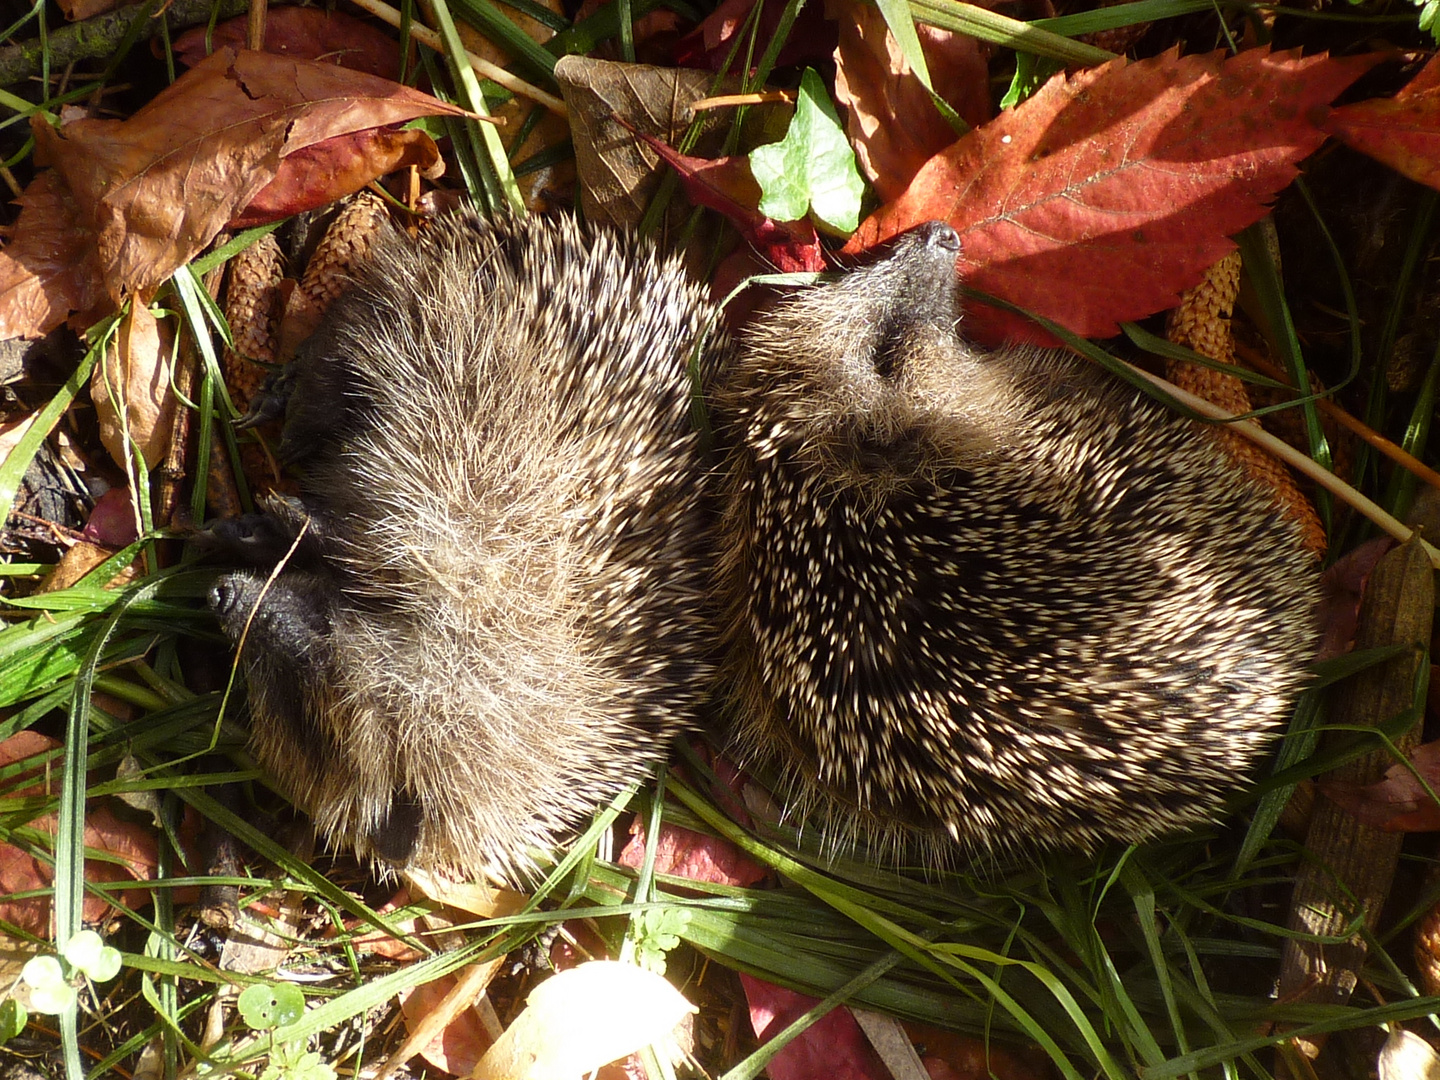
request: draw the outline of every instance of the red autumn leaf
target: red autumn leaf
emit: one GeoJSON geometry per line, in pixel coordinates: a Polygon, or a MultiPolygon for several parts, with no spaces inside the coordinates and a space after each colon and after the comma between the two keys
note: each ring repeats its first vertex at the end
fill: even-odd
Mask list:
{"type": "MultiPolygon", "coordinates": [[[[861,168],[883,200],[896,199],[927,160],[956,141],[956,132],[935,106],[929,91],[914,74],[877,6],[857,0],[838,0],[830,6],[839,23],[839,42],[836,52],[835,100],[846,109],[847,130],[861,168]]],[[[988,65],[976,38],[919,24],[915,26],[935,91],[973,128],[991,118],[988,65]]]]}
{"type": "MultiPolygon", "coordinates": [[[[57,132],[42,122],[36,126],[37,154],[53,167],[75,204],[81,231],[91,232],[106,292],[117,302],[126,291],[147,294],[192,257],[275,176],[288,155],[336,136],[435,114],[466,115],[460,109],[398,84],[331,65],[244,51],[222,50],[192,69],[126,121],[80,120],[57,132]]],[[[23,214],[16,230],[22,234],[35,224],[23,214]]]]}
{"type": "MultiPolygon", "coordinates": [[[[280,6],[268,8],[265,27],[264,52],[290,58],[325,62],[393,81],[399,79],[400,55],[397,41],[380,28],[338,11],[329,11],[321,7],[280,6]]],[[[248,16],[240,16],[221,23],[212,29],[202,26],[187,31],[175,40],[173,50],[177,59],[186,67],[196,66],[210,54],[225,48],[244,49],[247,41],[248,16]]],[[[161,56],[158,38],[155,43],[156,55],[161,56]]]]}
{"type": "MultiPolygon", "coordinates": [[[[839,1006],[827,1013],[776,1054],[765,1067],[773,1080],[884,1080],[891,1075],[876,1054],[848,1008],[839,1006]]],[[[762,1044],[815,1005],[819,999],[794,992],[743,973],[740,977],[749,1006],[752,1028],[762,1044]]]]}
{"type": "MultiPolygon", "coordinates": [[[[905,193],[864,222],[846,249],[859,252],[925,220],[944,219],[962,236],[961,270],[968,284],[1054,320],[1082,336],[1103,337],[1118,333],[1117,323],[1175,306],[1180,291],[1195,284],[1205,269],[1235,246],[1228,236],[1264,216],[1270,199],[1297,174],[1296,164],[1324,141],[1325,105],[1378,60],[1373,55],[1344,59],[1252,50],[1226,60],[1221,53],[1178,58],[1174,53],[1134,63],[1118,60],[1089,71],[1057,76],[1024,104],[973,131],[923,166],[905,193]]],[[[969,334],[983,341],[1042,339],[1038,330],[1022,318],[979,306],[966,315],[969,334]]]]}
{"type": "MultiPolygon", "coordinates": [[[[158,864],[158,850],[153,830],[118,818],[103,805],[87,809],[83,841],[86,848],[107,853],[109,860],[87,859],[85,866],[86,881],[97,884],[154,878],[158,864]]],[[[53,865],[9,844],[0,843],[0,898],[0,918],[38,936],[49,933],[51,903],[48,895],[14,899],[16,893],[39,892],[49,888],[54,878],[53,865]]],[[[0,765],[9,765],[58,749],[58,741],[24,730],[0,743],[0,765]]],[[[44,761],[38,761],[33,769],[21,774],[21,780],[33,777],[36,782],[9,793],[13,796],[46,794],[44,761]]],[[[112,906],[96,894],[85,893],[82,915],[88,923],[105,919],[112,906]]],[[[113,900],[133,909],[150,903],[149,890],[139,888],[109,893],[113,900]]],[[[56,828],[56,814],[47,814],[30,821],[26,827],[52,835],[56,828]]],[[[59,767],[59,757],[49,762],[52,770],[59,767]]]]}
{"type": "Polygon", "coordinates": [[[1392,98],[1377,98],[1339,107],[1331,113],[1327,130],[1350,146],[1387,165],[1408,178],[1434,188],[1440,188],[1440,55],[1431,59],[1417,75],[1392,98]]]}
{"type": "Polygon", "coordinates": [[[285,158],[276,177],[252,199],[248,206],[227,224],[230,229],[242,229],[281,219],[331,203],[362,188],[375,178],[415,164],[426,177],[435,178],[444,171],[436,143],[423,131],[385,127],[350,133],[302,149],[285,158]]]}
{"type": "Polygon", "coordinates": [[[1387,831],[1398,832],[1434,831],[1440,828],[1440,807],[1425,786],[1440,792],[1440,740],[1419,745],[1409,756],[1410,766],[1398,763],[1390,767],[1379,781],[1368,785],[1323,780],[1317,783],[1321,792],[1364,824],[1387,831]]]}
{"type": "MultiPolygon", "coordinates": [[[[655,872],[691,880],[744,887],[756,884],[767,876],[766,868],[748,856],[730,841],[662,822],[656,845],[655,872]]],[[[631,838],[617,860],[620,865],[638,869],[643,863],[646,846],[646,834],[643,822],[637,818],[631,827],[631,838]]]]}

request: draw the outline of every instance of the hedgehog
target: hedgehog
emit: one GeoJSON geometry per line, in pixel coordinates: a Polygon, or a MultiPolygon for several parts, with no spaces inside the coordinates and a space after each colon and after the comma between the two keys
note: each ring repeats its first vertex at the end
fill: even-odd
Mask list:
{"type": "Polygon", "coordinates": [[[1069,353],[1030,346],[977,350],[959,335],[956,232],[933,222],[900,238],[886,257],[828,284],[790,295],[742,336],[711,397],[711,417],[727,450],[715,588],[723,615],[724,668],[740,761],[774,778],[792,816],[819,826],[828,844],[857,840],[949,861],[952,852],[993,858],[1050,847],[1088,850],[1105,841],[1138,842],[1211,821],[1268,747],[1302,685],[1315,643],[1316,566],[1273,498],[1253,485],[1207,432],[1069,353]]]}
{"type": "Polygon", "coordinates": [[[212,528],[211,542],[244,564],[219,578],[209,599],[246,675],[254,753],[261,764],[331,840],[378,864],[516,879],[533,871],[533,856],[663,759],[674,735],[691,727],[714,676],[705,460],[691,419],[694,381],[715,368],[727,339],[708,332],[718,314],[676,261],[614,233],[589,230],[569,218],[487,221],[470,210],[448,216],[412,241],[395,230],[385,237],[282,378],[287,405],[279,456],[300,474],[300,497],[212,528]]]}

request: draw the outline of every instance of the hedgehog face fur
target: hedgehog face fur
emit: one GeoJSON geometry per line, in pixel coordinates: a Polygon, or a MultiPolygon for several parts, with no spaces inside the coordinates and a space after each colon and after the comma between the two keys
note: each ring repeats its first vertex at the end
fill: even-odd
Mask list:
{"type": "Polygon", "coordinates": [[[954,230],[935,222],[902,238],[884,261],[783,301],[745,336],[713,399],[717,428],[731,445],[718,576],[741,756],[776,768],[795,812],[820,824],[834,842],[860,835],[893,846],[913,839],[940,858],[954,840],[971,852],[1140,840],[1208,820],[1265,750],[1303,680],[1314,642],[1315,570],[1294,529],[1203,432],[1064,352],[1025,347],[979,352],[957,336],[954,230]]]}
{"type": "MultiPolygon", "coordinates": [[[[256,756],[324,832],[362,855],[419,867],[522,872],[530,848],[545,845],[662,758],[671,736],[693,723],[698,700],[712,680],[706,599],[710,543],[702,507],[705,471],[691,420],[690,357],[716,312],[676,262],[611,234],[588,232],[571,220],[486,223],[471,212],[441,220],[415,243],[396,233],[384,241],[293,366],[282,457],[301,466],[303,497],[214,532],[255,568],[222,578],[211,599],[223,626],[242,647],[256,756]]],[[[700,358],[702,375],[726,343],[717,335],[700,358]]]]}

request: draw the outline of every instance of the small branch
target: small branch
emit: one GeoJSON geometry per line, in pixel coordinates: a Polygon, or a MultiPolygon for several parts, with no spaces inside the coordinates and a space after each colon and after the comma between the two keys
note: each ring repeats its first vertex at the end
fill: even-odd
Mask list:
{"type": "MultiPolygon", "coordinates": [[[[1318,398],[1316,402],[1317,407],[1343,427],[1427,484],[1440,489],[1440,474],[1373,429],[1328,398],[1318,398]]],[[[1237,344],[1236,351],[1248,365],[1264,374],[1288,383],[1287,375],[1256,351],[1237,344]]]]}
{"type": "MultiPolygon", "coordinates": [[[[50,31],[48,41],[51,69],[56,70],[84,60],[110,57],[137,18],[145,18],[149,4],[137,3],[50,31]]],[[[40,75],[42,68],[42,47],[38,38],[0,48],[0,86],[9,86],[40,75]]],[[[175,0],[163,12],[172,30],[207,23],[216,4],[210,0],[175,0]]],[[[248,0],[218,0],[219,17],[224,20],[246,11],[248,0]]],[[[149,17],[141,30],[140,40],[145,41],[159,32],[161,24],[159,17],[149,17]]]]}
{"type": "MultiPolygon", "coordinates": [[[[1311,459],[1266,431],[1253,421],[1235,421],[1235,416],[1211,403],[1133,365],[1127,365],[1134,372],[1201,415],[1220,421],[1229,421],[1228,428],[1259,444],[1369,519],[1379,528],[1402,543],[1415,535],[1413,531],[1333,473],[1319,466],[1311,459]]],[[[1440,570],[1440,551],[1421,538],[1420,545],[1433,566],[1440,570]]]]}

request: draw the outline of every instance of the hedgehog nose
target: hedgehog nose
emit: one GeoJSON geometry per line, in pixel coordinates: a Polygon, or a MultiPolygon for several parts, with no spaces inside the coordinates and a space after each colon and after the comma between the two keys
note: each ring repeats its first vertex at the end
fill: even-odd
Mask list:
{"type": "Polygon", "coordinates": [[[931,221],[922,226],[921,231],[927,244],[934,247],[957,253],[960,249],[960,240],[957,231],[943,221],[931,221]]]}

